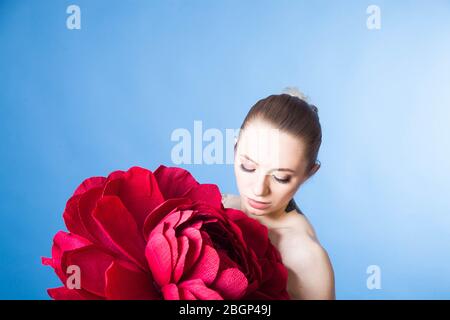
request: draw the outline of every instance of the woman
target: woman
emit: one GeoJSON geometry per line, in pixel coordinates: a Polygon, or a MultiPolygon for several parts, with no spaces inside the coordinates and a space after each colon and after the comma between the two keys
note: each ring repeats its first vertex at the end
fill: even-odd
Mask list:
{"type": "Polygon", "coordinates": [[[328,254],[320,244],[312,226],[297,206],[293,198],[298,188],[320,168],[317,156],[321,142],[321,128],[316,107],[307,103],[301,95],[288,94],[272,95],[259,101],[253,106],[244,120],[235,147],[234,169],[239,195],[223,195],[223,206],[239,209],[266,226],[269,231],[269,238],[280,252],[283,262],[288,270],[288,292],[292,299],[335,299],[334,273],[328,254]]]}

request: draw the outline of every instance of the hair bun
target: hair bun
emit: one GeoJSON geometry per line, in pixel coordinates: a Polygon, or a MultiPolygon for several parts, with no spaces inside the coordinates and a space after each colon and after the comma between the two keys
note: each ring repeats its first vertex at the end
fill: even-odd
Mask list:
{"type": "Polygon", "coordinates": [[[309,105],[311,109],[314,113],[318,114],[318,108],[314,105],[309,103],[309,98],[296,87],[286,87],[283,91],[284,94],[287,94],[300,99],[304,101],[309,105]]]}
{"type": "Polygon", "coordinates": [[[306,102],[309,100],[307,96],[296,87],[286,87],[283,91],[283,93],[290,95],[294,97],[300,98],[302,100],[306,102]]]}

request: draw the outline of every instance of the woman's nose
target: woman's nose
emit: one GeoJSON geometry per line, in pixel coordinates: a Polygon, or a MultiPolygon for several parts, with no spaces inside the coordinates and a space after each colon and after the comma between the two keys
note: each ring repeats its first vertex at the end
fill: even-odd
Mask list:
{"type": "Polygon", "coordinates": [[[268,176],[266,175],[260,175],[254,183],[253,188],[253,192],[255,196],[263,196],[267,195],[269,191],[269,187],[267,181],[268,176]]]}

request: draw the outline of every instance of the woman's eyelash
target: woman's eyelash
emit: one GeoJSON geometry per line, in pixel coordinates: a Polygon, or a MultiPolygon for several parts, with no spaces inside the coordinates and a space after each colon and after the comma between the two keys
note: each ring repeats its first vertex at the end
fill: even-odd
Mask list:
{"type": "Polygon", "coordinates": [[[254,169],[249,169],[245,168],[245,167],[242,163],[240,166],[243,171],[248,172],[252,172],[256,170],[254,169]]]}
{"type": "Polygon", "coordinates": [[[281,179],[276,177],[277,176],[273,176],[275,179],[276,180],[281,183],[285,184],[290,182],[290,178],[281,179]]]}
{"type": "MultiPolygon", "coordinates": [[[[275,180],[281,183],[285,184],[290,182],[290,178],[286,178],[284,179],[278,178],[275,176],[273,176],[275,180]]],[[[256,170],[254,169],[248,169],[242,164],[241,163],[240,167],[243,171],[248,172],[253,172],[256,170]]]]}

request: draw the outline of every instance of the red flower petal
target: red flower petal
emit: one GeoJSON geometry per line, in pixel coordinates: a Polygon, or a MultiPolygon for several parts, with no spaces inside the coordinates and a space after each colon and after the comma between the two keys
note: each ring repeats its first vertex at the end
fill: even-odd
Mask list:
{"type": "Polygon", "coordinates": [[[273,300],[273,298],[268,292],[258,291],[254,291],[243,297],[243,300],[273,300]]]}
{"type": "Polygon", "coordinates": [[[222,205],[220,192],[216,185],[199,184],[187,170],[161,166],[154,172],[136,166],[126,171],[115,171],[106,178],[94,177],[83,181],[66,204],[64,219],[68,228],[74,235],[62,233],[56,236],[52,250],[52,258],[43,258],[42,263],[53,267],[63,282],[67,279],[65,268],[72,263],[81,267],[82,290],[68,290],[64,288],[49,289],[49,293],[57,298],[80,299],[106,297],[110,299],[250,299],[289,299],[286,289],[287,270],[282,263],[280,254],[268,239],[267,228],[238,210],[226,209],[222,205]]]}
{"type": "Polygon", "coordinates": [[[204,245],[208,245],[213,246],[213,242],[209,234],[206,232],[202,230],[200,231],[202,236],[204,245]]]}
{"type": "Polygon", "coordinates": [[[101,297],[91,294],[81,289],[69,289],[65,287],[58,287],[60,288],[56,288],[48,289],[47,291],[49,295],[52,299],[59,300],[98,300],[102,299],[101,297]]]}
{"type": "Polygon", "coordinates": [[[188,290],[183,288],[179,288],[180,296],[180,300],[197,300],[197,298],[188,290]]]}
{"type": "Polygon", "coordinates": [[[168,167],[161,165],[154,171],[154,175],[158,183],[160,189],[165,199],[178,198],[182,197],[191,189],[199,184],[190,173],[186,170],[180,168],[172,167],[168,167]]]}
{"type": "Polygon", "coordinates": [[[238,225],[240,230],[245,230],[245,233],[242,233],[245,242],[248,246],[254,250],[258,257],[263,257],[266,252],[269,243],[268,232],[267,227],[255,220],[242,215],[242,212],[232,209],[226,209],[227,215],[238,225]]]}
{"type": "Polygon", "coordinates": [[[124,205],[134,218],[139,229],[141,230],[145,220],[151,211],[164,202],[164,198],[158,187],[157,181],[151,171],[140,167],[132,167],[126,172],[120,175],[110,176],[103,193],[104,196],[110,195],[114,195],[119,197],[124,205]]]}
{"type": "Polygon", "coordinates": [[[128,211],[123,205],[119,198],[115,196],[105,196],[99,200],[93,214],[94,219],[97,221],[102,230],[114,244],[117,250],[129,259],[137,264],[144,270],[146,269],[146,262],[144,258],[145,243],[136,225],[136,222],[128,211]]]}
{"type": "MultiPolygon", "coordinates": [[[[173,211],[181,206],[185,206],[189,207],[192,202],[186,198],[179,198],[177,199],[170,199],[166,201],[152,211],[147,217],[144,223],[143,229],[143,233],[146,240],[150,234],[165,217],[173,211]]],[[[187,219],[188,217],[183,218],[187,219]]]]}
{"type": "Polygon", "coordinates": [[[268,292],[277,293],[285,289],[286,289],[284,284],[287,282],[288,272],[284,265],[280,262],[266,260],[262,264],[264,278],[263,279],[260,290],[268,292]]]}
{"type": "Polygon", "coordinates": [[[153,284],[153,280],[150,274],[142,271],[131,264],[121,261],[115,260],[106,272],[106,283],[105,294],[107,299],[118,300],[146,300],[150,299],[153,300],[161,298],[153,284]]]}
{"type": "Polygon", "coordinates": [[[219,271],[220,271],[231,268],[237,268],[238,266],[236,262],[231,259],[226,251],[222,249],[217,250],[220,260],[220,264],[219,271]]]}
{"type": "Polygon", "coordinates": [[[73,196],[80,195],[94,188],[100,187],[104,185],[106,178],[104,177],[90,177],[92,178],[85,179],[76,189],[73,195],[73,196]]]}
{"type": "Polygon", "coordinates": [[[89,238],[88,239],[100,246],[103,246],[113,251],[115,247],[110,238],[106,235],[104,231],[93,218],[93,212],[96,207],[97,203],[101,197],[103,188],[95,188],[85,192],[85,193],[81,195],[78,204],[78,209],[79,219],[82,224],[89,234],[89,238]]]}
{"type": "Polygon", "coordinates": [[[105,295],[105,272],[115,259],[112,256],[91,245],[86,247],[71,251],[65,252],[65,262],[62,267],[67,270],[70,265],[74,265],[80,267],[80,282],[82,288],[96,295],[104,297],[105,295]]]}
{"type": "Polygon", "coordinates": [[[78,206],[81,195],[77,194],[79,195],[73,196],[69,199],[67,203],[63,214],[63,218],[68,230],[72,233],[82,236],[91,241],[94,241],[95,239],[89,232],[83,224],[79,214],[79,208],[78,206]]]}
{"type": "Polygon", "coordinates": [[[199,184],[187,192],[184,196],[192,200],[193,201],[197,201],[206,203],[216,209],[221,209],[222,205],[222,197],[220,191],[216,185],[212,184],[199,184]]]}
{"type": "Polygon", "coordinates": [[[45,265],[49,265],[53,267],[56,273],[63,283],[67,278],[66,270],[63,270],[62,266],[63,262],[63,256],[64,252],[81,248],[91,245],[89,241],[79,236],[68,233],[61,231],[59,231],[55,236],[53,240],[52,254],[52,258],[43,258],[41,262],[45,265]]]}

